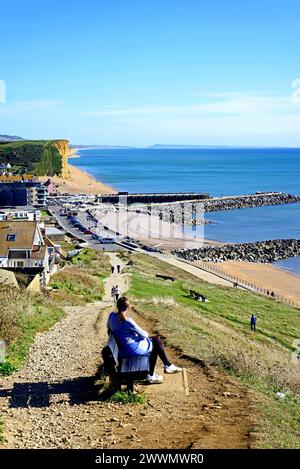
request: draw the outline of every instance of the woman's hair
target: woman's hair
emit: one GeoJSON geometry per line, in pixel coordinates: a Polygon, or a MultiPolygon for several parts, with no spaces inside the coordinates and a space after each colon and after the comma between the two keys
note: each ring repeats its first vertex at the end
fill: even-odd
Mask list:
{"type": "Polygon", "coordinates": [[[118,315],[121,321],[124,321],[126,317],[125,313],[130,304],[128,299],[126,297],[122,297],[118,299],[117,304],[118,315]]]}

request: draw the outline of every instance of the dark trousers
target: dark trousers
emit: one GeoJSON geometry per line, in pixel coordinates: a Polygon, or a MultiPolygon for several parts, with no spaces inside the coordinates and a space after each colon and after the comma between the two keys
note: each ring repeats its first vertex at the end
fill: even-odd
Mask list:
{"type": "Polygon", "coordinates": [[[171,363],[168,359],[161,341],[157,336],[153,336],[155,337],[151,337],[152,343],[153,345],[152,350],[149,357],[150,369],[150,375],[153,375],[155,367],[157,361],[157,357],[159,357],[162,361],[165,366],[169,366],[171,363]]]}
{"type": "Polygon", "coordinates": [[[257,331],[256,330],[256,324],[255,323],[251,323],[251,330],[257,331]]]}

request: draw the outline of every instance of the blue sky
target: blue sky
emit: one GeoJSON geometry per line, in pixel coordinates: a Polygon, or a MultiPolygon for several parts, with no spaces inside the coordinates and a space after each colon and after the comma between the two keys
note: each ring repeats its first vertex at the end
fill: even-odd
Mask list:
{"type": "Polygon", "coordinates": [[[276,145],[300,146],[300,91],[300,33],[300,2],[295,0],[276,1],[262,0],[117,0],[56,1],[45,2],[29,0],[2,3],[0,7],[0,100],[0,133],[15,134],[30,138],[69,138],[74,144],[148,145],[159,143],[187,144],[276,145]],[[4,101],[3,80],[6,86],[6,100],[4,101]]]}

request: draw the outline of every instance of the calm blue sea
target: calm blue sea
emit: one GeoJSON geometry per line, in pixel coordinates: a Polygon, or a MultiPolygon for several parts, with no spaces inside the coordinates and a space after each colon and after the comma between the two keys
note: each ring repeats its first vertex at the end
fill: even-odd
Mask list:
{"type": "MultiPolygon", "coordinates": [[[[129,149],[79,150],[80,158],[70,159],[70,163],[88,172],[98,179],[122,191],[135,192],[165,192],[188,191],[208,192],[213,196],[253,193],[257,191],[281,191],[300,195],[300,149],[272,148],[238,148],[216,149],[129,149]]],[[[206,218],[216,223],[205,226],[205,238],[234,242],[244,242],[280,238],[300,238],[300,204],[246,209],[224,212],[207,213],[206,218]]],[[[280,262],[279,266],[300,274],[300,257],[280,262]]]]}

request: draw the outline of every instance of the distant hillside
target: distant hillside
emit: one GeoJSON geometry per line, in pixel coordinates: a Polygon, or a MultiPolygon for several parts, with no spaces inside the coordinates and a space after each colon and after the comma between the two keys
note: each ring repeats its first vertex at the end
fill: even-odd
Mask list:
{"type": "Polygon", "coordinates": [[[0,139],[1,143],[3,141],[7,142],[12,141],[20,141],[24,140],[24,139],[18,136],[2,135],[0,135],[0,139]]]}
{"type": "Polygon", "coordinates": [[[13,169],[30,172],[38,176],[48,175],[46,176],[60,175],[62,174],[63,164],[63,159],[64,155],[59,151],[60,143],[68,142],[63,140],[51,141],[28,141],[20,139],[22,140],[10,141],[0,141],[0,163],[10,163],[13,169]]]}

